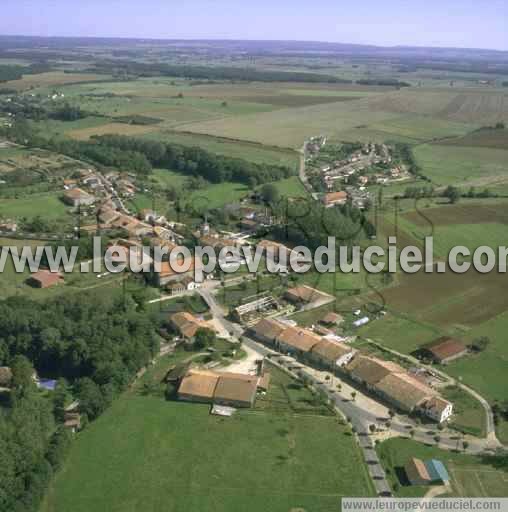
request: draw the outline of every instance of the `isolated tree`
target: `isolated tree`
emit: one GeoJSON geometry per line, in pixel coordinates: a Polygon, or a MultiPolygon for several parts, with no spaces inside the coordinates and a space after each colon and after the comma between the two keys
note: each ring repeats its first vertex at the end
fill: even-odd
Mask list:
{"type": "Polygon", "coordinates": [[[216,340],[216,336],[214,332],[210,329],[205,328],[201,328],[196,331],[195,337],[195,341],[194,341],[196,349],[203,349],[208,347],[213,346],[216,340]]]}
{"type": "Polygon", "coordinates": [[[463,450],[466,451],[469,446],[469,442],[465,440],[462,442],[463,450]]]}
{"type": "Polygon", "coordinates": [[[272,184],[264,184],[261,190],[261,195],[265,203],[270,204],[276,203],[279,200],[280,196],[278,189],[272,184]]]}
{"type": "Polygon", "coordinates": [[[355,391],[352,391],[351,394],[352,401],[355,401],[357,394],[355,391]]]}
{"type": "Polygon", "coordinates": [[[490,338],[486,336],[481,336],[477,338],[476,338],[472,341],[471,346],[472,349],[477,352],[481,352],[485,350],[488,346],[490,342],[490,338]]]}
{"type": "Polygon", "coordinates": [[[369,429],[371,433],[375,433],[376,432],[376,428],[377,428],[375,424],[370,424],[369,427],[369,429]]]}
{"type": "Polygon", "coordinates": [[[445,190],[443,193],[443,197],[444,197],[448,198],[451,204],[455,203],[460,199],[461,195],[459,189],[453,186],[449,185],[445,190]]]}

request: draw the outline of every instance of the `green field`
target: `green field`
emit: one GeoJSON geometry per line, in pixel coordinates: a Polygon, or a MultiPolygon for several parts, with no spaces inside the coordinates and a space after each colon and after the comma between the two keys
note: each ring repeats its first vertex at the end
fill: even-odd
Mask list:
{"type": "Polygon", "coordinates": [[[40,216],[49,221],[59,221],[63,223],[67,223],[73,219],[69,209],[60,199],[61,194],[57,192],[52,192],[48,193],[33,194],[15,199],[6,199],[2,198],[0,204],[0,217],[19,219],[40,216]]]}
{"type": "Polygon", "coordinates": [[[187,133],[181,133],[174,131],[165,130],[148,133],[143,137],[157,140],[190,146],[198,146],[206,150],[214,153],[231,157],[241,158],[256,163],[262,164],[283,165],[294,168],[298,165],[298,155],[294,152],[257,144],[251,144],[241,141],[232,140],[210,136],[187,133]]]}
{"type": "Polygon", "coordinates": [[[474,147],[448,146],[433,144],[425,144],[415,147],[414,153],[424,175],[431,179],[435,185],[447,185],[452,184],[459,187],[468,188],[472,186],[483,188],[487,187],[491,188],[500,184],[504,184],[508,181],[507,152],[501,149],[474,147]]]}
{"type": "Polygon", "coordinates": [[[496,460],[492,457],[472,456],[440,450],[434,446],[430,447],[409,439],[392,439],[381,443],[377,446],[377,450],[396,496],[401,497],[422,497],[430,488],[423,486],[409,486],[404,479],[403,470],[404,465],[413,457],[420,458],[424,460],[435,458],[443,462],[450,476],[452,489],[448,496],[461,497],[508,497],[508,472],[496,464],[496,460]]]}
{"type": "Polygon", "coordinates": [[[151,393],[142,393],[139,387],[125,394],[100,418],[79,435],[62,471],[58,474],[42,508],[42,512],[59,512],[63,510],[108,512],[149,511],[247,511],[286,512],[290,510],[334,511],[338,509],[341,495],[368,496],[373,494],[360,454],[352,438],[333,416],[321,414],[312,404],[313,399],[308,391],[292,389],[290,378],[276,372],[268,396],[258,401],[255,411],[242,411],[228,419],[211,416],[207,405],[173,402],[151,393]],[[294,414],[292,403],[305,406],[306,414],[294,414]]]}

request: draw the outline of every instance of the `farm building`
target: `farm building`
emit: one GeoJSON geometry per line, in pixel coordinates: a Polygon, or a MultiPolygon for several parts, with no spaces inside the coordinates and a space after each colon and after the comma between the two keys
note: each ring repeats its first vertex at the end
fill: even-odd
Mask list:
{"type": "Polygon", "coordinates": [[[347,202],[348,196],[345,191],[341,191],[337,192],[332,192],[328,193],[323,196],[323,204],[327,207],[332,207],[336,205],[342,205],[347,202]]]}
{"type": "Polygon", "coordinates": [[[256,300],[240,305],[234,309],[232,313],[234,318],[238,321],[246,325],[251,325],[255,323],[263,316],[276,315],[280,308],[276,299],[270,295],[266,295],[256,299],[256,300]]]}
{"type": "Polygon", "coordinates": [[[26,282],[31,286],[35,288],[45,289],[56,285],[63,282],[64,278],[60,272],[52,272],[48,270],[40,270],[29,277],[26,282]]]}
{"type": "Polygon", "coordinates": [[[183,400],[208,403],[234,407],[252,407],[255,401],[257,389],[266,390],[269,380],[264,376],[249,375],[224,372],[216,372],[205,370],[191,369],[182,377],[178,392],[179,399],[183,400]]]}
{"type": "Polygon", "coordinates": [[[437,339],[421,348],[419,352],[425,357],[427,357],[438,363],[443,364],[459,358],[467,353],[467,347],[459,340],[446,336],[437,339]]]}
{"type": "Polygon", "coordinates": [[[416,485],[420,486],[427,485],[436,485],[434,484],[445,485],[449,483],[449,475],[444,465],[441,461],[434,459],[423,461],[421,459],[413,458],[404,466],[404,468],[407,478],[411,485],[416,485]]]}
{"type": "Polygon", "coordinates": [[[285,292],[284,297],[287,301],[293,304],[298,305],[313,303],[320,301],[330,300],[334,299],[331,296],[309,286],[305,285],[302,285],[297,287],[291,288],[285,292]]]}
{"type": "Polygon", "coordinates": [[[65,191],[63,198],[64,202],[71,206],[75,207],[82,206],[88,206],[93,204],[96,202],[96,198],[79,188],[75,188],[65,191]]]}

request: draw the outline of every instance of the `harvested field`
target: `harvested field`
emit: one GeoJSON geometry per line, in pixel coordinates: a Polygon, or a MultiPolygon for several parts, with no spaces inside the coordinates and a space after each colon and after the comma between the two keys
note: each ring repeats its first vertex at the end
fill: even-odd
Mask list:
{"type": "Polygon", "coordinates": [[[25,75],[22,79],[6,82],[2,85],[5,87],[15,89],[19,91],[40,87],[44,87],[71,84],[82,82],[104,81],[110,78],[106,75],[103,75],[87,73],[75,73],[53,72],[30,75],[25,75]]]}
{"type": "Polygon", "coordinates": [[[379,123],[392,118],[399,117],[394,113],[368,111],[367,107],[360,100],[352,102],[339,102],[307,107],[281,109],[271,112],[252,114],[239,117],[189,124],[185,126],[185,130],[197,133],[212,134],[225,137],[247,140],[286,147],[300,147],[306,139],[318,133],[326,133],[331,137],[340,133],[358,126],[379,123]]]}
{"type": "Polygon", "coordinates": [[[335,96],[331,95],[317,96],[313,95],[281,94],[282,95],[264,96],[244,96],[237,98],[243,101],[247,102],[267,104],[280,107],[300,107],[328,103],[357,100],[357,98],[353,96],[335,96]]]}
{"type": "Polygon", "coordinates": [[[480,125],[489,124],[508,118],[508,97],[502,91],[466,90],[454,90],[410,88],[374,97],[364,100],[372,110],[391,112],[420,114],[453,121],[480,125]]]}
{"type": "Polygon", "coordinates": [[[504,183],[508,181],[508,162],[506,150],[478,147],[470,147],[448,146],[433,144],[426,144],[415,147],[414,152],[417,161],[421,167],[423,174],[432,180],[434,184],[442,186],[452,184],[456,186],[467,187],[473,186],[482,187],[504,183]]]}
{"type": "Polygon", "coordinates": [[[447,328],[465,326],[473,326],[484,322],[508,309],[508,296],[505,291],[508,284],[508,276],[504,274],[498,274],[494,272],[487,274],[480,274],[474,270],[461,274],[455,274],[450,271],[442,274],[420,272],[413,274],[400,274],[400,285],[381,291],[388,307],[411,315],[418,319],[447,328]]]}
{"type": "Polygon", "coordinates": [[[498,149],[508,149],[508,130],[496,129],[497,130],[489,129],[481,129],[457,138],[445,140],[439,142],[440,145],[476,147],[482,147],[498,149]]]}
{"type": "Polygon", "coordinates": [[[484,204],[471,204],[465,200],[457,204],[425,209],[423,211],[424,217],[415,211],[404,214],[401,216],[417,226],[428,226],[429,222],[436,226],[463,224],[474,224],[495,223],[508,224],[508,203],[504,202],[495,202],[484,204]]]}

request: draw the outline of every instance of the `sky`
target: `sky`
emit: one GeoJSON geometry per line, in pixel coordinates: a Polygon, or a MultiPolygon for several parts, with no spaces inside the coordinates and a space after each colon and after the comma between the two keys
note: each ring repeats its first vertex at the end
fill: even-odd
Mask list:
{"type": "Polygon", "coordinates": [[[85,0],[0,0],[0,35],[15,35],[157,38],[170,39],[240,39],[322,41],[392,46],[401,45],[482,48],[508,50],[508,0],[359,0],[353,1],[331,0],[85,0]]]}

